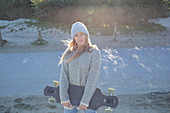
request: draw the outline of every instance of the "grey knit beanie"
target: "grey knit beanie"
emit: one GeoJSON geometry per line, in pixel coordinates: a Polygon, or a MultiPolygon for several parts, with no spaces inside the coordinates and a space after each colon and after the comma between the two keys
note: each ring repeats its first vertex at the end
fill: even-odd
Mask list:
{"type": "Polygon", "coordinates": [[[77,22],[73,24],[71,30],[71,37],[73,38],[75,34],[79,32],[83,32],[88,35],[89,38],[89,33],[87,27],[81,22],[77,22]]]}

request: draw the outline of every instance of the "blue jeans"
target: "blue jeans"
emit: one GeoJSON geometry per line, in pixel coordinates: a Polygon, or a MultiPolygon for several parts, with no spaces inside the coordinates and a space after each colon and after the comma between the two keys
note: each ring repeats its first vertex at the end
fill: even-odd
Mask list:
{"type": "MultiPolygon", "coordinates": [[[[78,109],[77,111],[77,107],[71,108],[73,109],[68,109],[64,107],[64,113],[77,113],[78,109]]],[[[88,109],[83,111],[86,113],[98,113],[94,110],[88,109]]]]}

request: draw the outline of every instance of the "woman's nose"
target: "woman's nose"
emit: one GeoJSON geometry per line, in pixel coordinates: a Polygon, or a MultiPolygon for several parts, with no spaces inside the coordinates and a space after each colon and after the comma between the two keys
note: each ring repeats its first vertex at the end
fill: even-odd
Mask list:
{"type": "Polygon", "coordinates": [[[83,37],[79,36],[78,36],[79,39],[83,37]]]}

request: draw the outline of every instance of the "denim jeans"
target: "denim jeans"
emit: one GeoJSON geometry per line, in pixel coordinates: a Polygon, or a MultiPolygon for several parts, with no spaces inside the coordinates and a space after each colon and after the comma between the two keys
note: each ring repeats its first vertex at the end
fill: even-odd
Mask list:
{"type": "MultiPolygon", "coordinates": [[[[77,107],[71,108],[73,109],[68,109],[64,107],[64,113],[77,113],[78,110],[77,107]]],[[[88,109],[83,111],[86,113],[98,113],[94,110],[88,109]]]]}

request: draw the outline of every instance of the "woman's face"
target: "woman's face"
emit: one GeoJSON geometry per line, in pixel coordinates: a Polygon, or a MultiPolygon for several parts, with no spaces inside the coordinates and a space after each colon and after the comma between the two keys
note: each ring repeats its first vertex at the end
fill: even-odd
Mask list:
{"type": "Polygon", "coordinates": [[[85,42],[85,34],[82,32],[77,32],[79,33],[75,34],[74,38],[76,42],[78,45],[79,46],[83,45],[85,42]]]}

